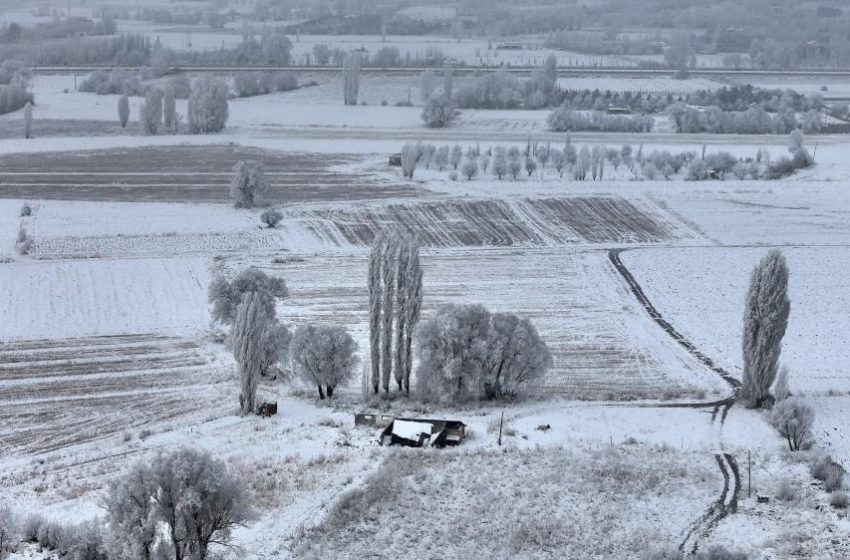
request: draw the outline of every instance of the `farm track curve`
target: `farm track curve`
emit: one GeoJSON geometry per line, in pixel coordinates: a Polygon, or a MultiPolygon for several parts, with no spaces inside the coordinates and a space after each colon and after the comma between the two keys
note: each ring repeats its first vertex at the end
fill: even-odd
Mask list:
{"type": "Polygon", "coordinates": [[[630,291],[653,320],[657,324],[674,340],[705,366],[719,375],[733,390],[733,394],[729,398],[709,403],[673,403],[659,406],[681,408],[712,408],[710,422],[713,426],[720,414],[718,443],[721,449],[714,456],[723,479],[723,486],[717,500],[708,507],[703,514],[690,524],[679,547],[680,552],[691,555],[696,554],[702,541],[706,540],[721,521],[737,511],[737,506],[741,485],[741,478],[737,463],[733,455],[723,450],[722,429],[729,411],[735,403],[740,382],[731,375],[728,371],[716,364],[661,315],[630,270],[624,264],[620,256],[626,249],[619,248],[608,250],[609,260],[619,274],[627,284],[630,291]]]}

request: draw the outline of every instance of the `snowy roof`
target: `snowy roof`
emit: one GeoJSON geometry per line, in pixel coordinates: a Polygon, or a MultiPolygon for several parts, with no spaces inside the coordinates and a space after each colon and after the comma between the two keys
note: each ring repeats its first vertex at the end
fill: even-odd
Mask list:
{"type": "Polygon", "coordinates": [[[397,420],[393,423],[392,434],[401,438],[415,441],[419,441],[421,434],[425,434],[430,437],[432,430],[432,423],[401,420],[397,420]]]}

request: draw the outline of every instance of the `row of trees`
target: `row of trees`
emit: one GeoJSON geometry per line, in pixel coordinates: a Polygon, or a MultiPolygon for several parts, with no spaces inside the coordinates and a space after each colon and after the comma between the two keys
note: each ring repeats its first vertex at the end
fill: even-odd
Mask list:
{"type": "Polygon", "coordinates": [[[552,111],[547,118],[547,122],[549,129],[556,132],[581,131],[608,132],[641,133],[651,132],[654,126],[654,120],[652,116],[640,115],[629,116],[623,115],[611,115],[601,111],[583,112],[570,109],[564,106],[552,111]]]}
{"type": "MultiPolygon", "coordinates": [[[[194,82],[188,101],[187,124],[188,132],[195,134],[215,133],[223,129],[228,118],[227,86],[222,80],[208,79],[201,79],[194,82]]],[[[181,132],[181,123],[182,117],[176,113],[176,97],[173,89],[169,87],[164,88],[152,87],[147,92],[139,113],[139,123],[142,133],[149,135],[155,135],[162,132],[171,133],[181,132]]],[[[117,107],[119,122],[123,128],[127,126],[130,116],[130,106],[128,96],[123,94],[118,100],[117,107]]]]}
{"type": "Polygon", "coordinates": [[[422,272],[419,255],[419,245],[414,237],[395,231],[382,231],[375,237],[370,254],[368,276],[371,373],[370,383],[373,393],[390,392],[391,379],[395,380],[398,389],[409,393],[412,364],[412,342],[414,330],[419,320],[422,303],[422,272]]]}
{"type": "Polygon", "coordinates": [[[801,127],[807,133],[818,133],[823,126],[823,116],[819,110],[811,110],[798,117],[794,109],[788,108],[779,113],[771,114],[760,106],[753,107],[741,112],[733,112],[725,111],[714,105],[702,110],[679,103],[668,108],[677,132],[688,133],[759,134],[787,134],[801,127]]]}

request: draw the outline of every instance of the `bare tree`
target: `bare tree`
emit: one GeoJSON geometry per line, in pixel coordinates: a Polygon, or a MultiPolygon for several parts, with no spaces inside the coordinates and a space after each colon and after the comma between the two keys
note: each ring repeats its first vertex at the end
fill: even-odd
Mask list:
{"type": "Polygon", "coordinates": [[[234,175],[230,187],[230,195],[235,207],[240,208],[251,208],[262,204],[264,196],[269,189],[269,183],[264,173],[264,169],[261,162],[255,161],[238,161],[234,167],[234,175]]]}
{"type": "Polygon", "coordinates": [[[297,328],[292,338],[290,351],[294,372],[306,381],[314,384],[318,389],[320,399],[332,398],[336,387],[353,376],[358,360],[356,354],[357,346],[352,337],[341,327],[305,325],[297,328]]]}
{"type": "Polygon", "coordinates": [[[257,386],[262,372],[265,356],[263,344],[270,321],[261,295],[255,292],[251,292],[245,295],[238,307],[232,333],[233,353],[239,368],[241,387],[239,398],[241,413],[244,415],[251,414],[255,411],[257,386]]]}
{"type": "Polygon", "coordinates": [[[782,341],[787,327],[790,305],[787,293],[789,273],[785,258],[779,250],[771,250],[754,269],[751,275],[749,291],[746,298],[742,342],[744,368],[740,398],[751,407],[760,407],[768,402],[770,388],[776,377],[782,341]]]}

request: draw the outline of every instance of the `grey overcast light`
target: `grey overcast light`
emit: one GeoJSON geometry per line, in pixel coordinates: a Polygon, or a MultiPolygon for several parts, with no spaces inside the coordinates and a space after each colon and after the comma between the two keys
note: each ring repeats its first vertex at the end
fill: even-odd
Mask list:
{"type": "Polygon", "coordinates": [[[0,560],[757,560],[850,558],[850,281],[850,3],[838,0],[0,0],[0,560]]]}

